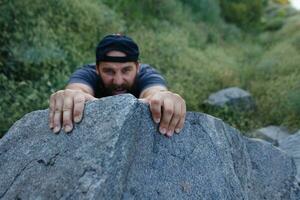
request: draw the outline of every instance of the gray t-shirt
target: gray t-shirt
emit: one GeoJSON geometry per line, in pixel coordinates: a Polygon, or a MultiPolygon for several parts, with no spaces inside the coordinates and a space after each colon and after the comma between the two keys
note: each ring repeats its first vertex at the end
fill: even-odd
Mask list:
{"type": "MultiPolygon", "coordinates": [[[[85,84],[89,86],[93,89],[95,96],[95,97],[99,98],[103,97],[108,96],[108,95],[104,93],[103,84],[100,76],[97,75],[96,70],[96,65],[94,64],[87,64],[82,67],[74,72],[71,76],[68,82],[69,84],[72,83],[80,83],[85,84]]],[[[132,90],[131,94],[138,98],[140,95],[142,91],[151,86],[158,85],[165,86],[166,88],[166,82],[164,78],[153,68],[150,65],[146,64],[141,64],[140,66],[140,70],[136,78],[136,87],[132,90]]]]}

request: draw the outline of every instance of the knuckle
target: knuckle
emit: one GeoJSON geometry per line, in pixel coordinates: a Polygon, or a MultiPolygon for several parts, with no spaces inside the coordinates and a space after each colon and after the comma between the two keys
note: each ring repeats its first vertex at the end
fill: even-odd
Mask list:
{"type": "Polygon", "coordinates": [[[64,102],[63,108],[64,112],[66,110],[71,110],[73,106],[72,101],[67,100],[67,101],[64,102]]]}
{"type": "Polygon", "coordinates": [[[167,123],[163,121],[160,125],[160,127],[164,128],[168,128],[168,123],[167,123]]]}
{"type": "Polygon", "coordinates": [[[53,121],[54,127],[60,127],[61,125],[60,120],[55,120],[53,121]]]}
{"type": "Polygon", "coordinates": [[[69,118],[65,118],[64,117],[63,122],[64,127],[66,125],[70,125],[71,124],[71,120],[69,118]]]}
{"type": "Polygon", "coordinates": [[[66,111],[70,111],[72,108],[72,106],[67,104],[65,104],[63,108],[64,113],[66,111]]]}
{"type": "Polygon", "coordinates": [[[50,96],[50,101],[54,99],[56,94],[57,93],[52,93],[50,96]]]}
{"type": "Polygon", "coordinates": [[[181,99],[181,96],[179,94],[175,93],[173,93],[174,96],[180,99],[181,99]]]}
{"type": "Polygon", "coordinates": [[[68,96],[72,94],[74,92],[70,89],[65,89],[64,91],[64,95],[68,96]]]}
{"type": "Polygon", "coordinates": [[[56,96],[60,96],[64,94],[64,90],[60,90],[55,93],[53,94],[56,96]]]}
{"type": "Polygon", "coordinates": [[[178,120],[172,120],[170,124],[169,125],[169,129],[174,129],[178,122],[178,120]]]}
{"type": "Polygon", "coordinates": [[[77,110],[74,110],[74,116],[80,116],[81,115],[81,111],[77,110]]]}
{"type": "Polygon", "coordinates": [[[74,103],[84,103],[85,101],[85,97],[84,96],[80,94],[80,95],[75,96],[74,99],[74,103]]]}
{"type": "Polygon", "coordinates": [[[160,101],[158,98],[154,98],[150,100],[150,104],[155,105],[159,105],[160,101]]]}
{"type": "Polygon", "coordinates": [[[173,109],[169,108],[165,108],[164,111],[165,114],[172,115],[174,113],[173,109]]]}
{"type": "Polygon", "coordinates": [[[173,119],[174,123],[177,123],[181,118],[181,114],[177,113],[175,114],[174,112],[173,119]]]}
{"type": "Polygon", "coordinates": [[[53,114],[60,114],[62,111],[63,110],[59,107],[57,106],[51,111],[55,113],[53,114]]]}
{"type": "Polygon", "coordinates": [[[54,111],[56,114],[60,114],[62,111],[60,107],[55,107],[54,111]]]}

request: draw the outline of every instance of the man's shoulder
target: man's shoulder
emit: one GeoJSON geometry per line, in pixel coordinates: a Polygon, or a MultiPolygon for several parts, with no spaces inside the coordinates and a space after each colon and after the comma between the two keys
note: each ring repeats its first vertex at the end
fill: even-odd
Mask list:
{"type": "Polygon", "coordinates": [[[96,70],[96,64],[94,63],[88,63],[90,64],[86,64],[80,67],[80,68],[85,69],[83,68],[88,69],[96,70]]]}
{"type": "Polygon", "coordinates": [[[141,63],[140,66],[140,72],[141,74],[148,73],[157,72],[154,67],[153,67],[149,64],[141,63]]]}

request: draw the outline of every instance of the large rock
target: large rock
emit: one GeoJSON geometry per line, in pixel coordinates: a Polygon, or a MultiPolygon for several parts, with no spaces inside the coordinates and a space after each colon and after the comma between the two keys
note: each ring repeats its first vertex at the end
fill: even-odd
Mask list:
{"type": "Polygon", "coordinates": [[[250,111],[255,109],[255,103],[250,93],[244,90],[237,87],[232,87],[224,89],[211,94],[205,102],[207,104],[213,107],[220,108],[228,107],[229,108],[233,110],[240,111],[250,111]]]}
{"type": "Polygon", "coordinates": [[[130,95],[114,96],[88,103],[86,107],[84,120],[76,126],[74,131],[69,134],[62,133],[55,135],[49,130],[47,122],[48,110],[38,111],[28,114],[16,123],[0,141],[0,199],[125,199],[235,199],[273,199],[300,199],[300,189],[295,177],[296,173],[295,162],[269,143],[248,139],[240,135],[238,131],[227,125],[220,120],[201,113],[188,113],[183,131],[170,139],[163,136],[158,133],[156,124],[152,122],[148,107],[130,95]]]}
{"type": "Polygon", "coordinates": [[[300,129],[299,131],[292,135],[279,141],[279,148],[285,151],[288,155],[294,159],[296,164],[297,170],[297,177],[300,182],[300,129]]]}

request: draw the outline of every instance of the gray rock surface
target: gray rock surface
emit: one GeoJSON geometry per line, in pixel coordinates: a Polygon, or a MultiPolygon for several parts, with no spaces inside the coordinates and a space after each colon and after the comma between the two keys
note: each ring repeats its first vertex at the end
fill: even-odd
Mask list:
{"type": "Polygon", "coordinates": [[[62,133],[55,135],[49,130],[47,122],[48,110],[36,111],[28,114],[14,124],[9,131],[0,141],[0,199],[120,199],[124,200],[139,199],[153,199],[157,200],[178,199],[243,199],[247,200],[266,199],[300,199],[300,193],[299,184],[296,180],[296,168],[293,161],[280,150],[274,147],[270,143],[257,141],[242,137],[237,130],[227,125],[220,120],[205,114],[188,112],[183,132],[175,135],[170,139],[163,136],[158,133],[156,124],[152,121],[148,107],[130,95],[114,96],[87,103],[84,120],[75,126],[75,130],[69,134],[62,133]]]}
{"type": "Polygon", "coordinates": [[[276,146],[278,146],[280,140],[282,140],[291,135],[290,134],[290,133],[286,127],[270,125],[271,126],[264,127],[254,131],[251,133],[249,134],[255,137],[263,139],[271,143],[276,146]]]}
{"type": "Polygon", "coordinates": [[[279,141],[279,148],[283,150],[290,156],[294,159],[297,169],[297,177],[300,182],[300,129],[298,132],[284,139],[279,141]]]}
{"type": "Polygon", "coordinates": [[[230,87],[232,88],[227,88],[211,94],[205,102],[207,104],[211,106],[224,108],[222,107],[228,107],[235,110],[242,111],[247,111],[254,110],[255,108],[255,103],[250,93],[244,90],[237,87],[230,87]]]}

